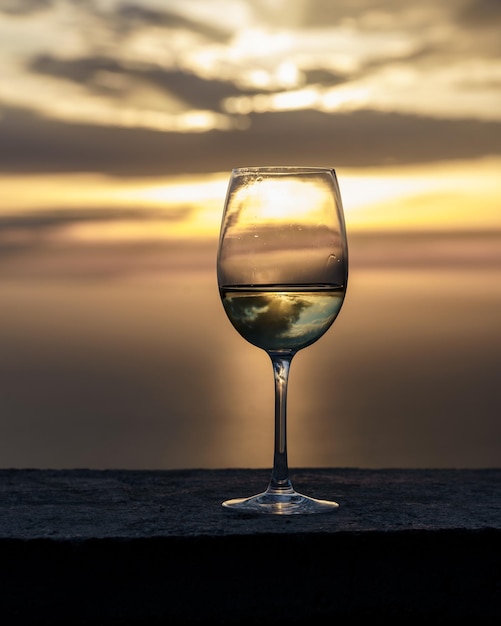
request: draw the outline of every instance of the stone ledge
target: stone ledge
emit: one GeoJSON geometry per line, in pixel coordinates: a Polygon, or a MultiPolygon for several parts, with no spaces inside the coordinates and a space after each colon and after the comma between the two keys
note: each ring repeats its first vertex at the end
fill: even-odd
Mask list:
{"type": "Polygon", "coordinates": [[[398,470],[304,469],[291,472],[296,489],[313,495],[338,499],[341,506],[337,512],[312,516],[237,516],[220,508],[222,498],[252,494],[264,487],[270,473],[262,470],[101,471],[0,470],[0,614],[5,625],[83,625],[102,626],[205,623],[232,624],[330,623],[333,618],[381,618],[398,622],[413,617],[447,619],[464,617],[488,623],[501,617],[501,470],[398,470]]]}

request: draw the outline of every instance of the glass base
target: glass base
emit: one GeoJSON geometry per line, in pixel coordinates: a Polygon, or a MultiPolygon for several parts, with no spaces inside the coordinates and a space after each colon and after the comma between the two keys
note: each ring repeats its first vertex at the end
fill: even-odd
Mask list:
{"type": "Polygon", "coordinates": [[[246,498],[231,499],[223,502],[222,506],[235,512],[245,514],[250,514],[259,513],[285,515],[325,513],[337,510],[340,505],[336,502],[316,499],[303,495],[292,490],[285,493],[278,493],[266,491],[260,494],[246,498]]]}

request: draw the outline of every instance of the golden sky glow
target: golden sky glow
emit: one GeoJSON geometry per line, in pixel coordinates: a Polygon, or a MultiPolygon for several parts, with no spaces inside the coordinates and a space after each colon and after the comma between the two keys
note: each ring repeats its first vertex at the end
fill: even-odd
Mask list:
{"type": "MultiPolygon", "coordinates": [[[[501,166],[501,0],[0,0],[0,345],[2,350],[0,463],[6,467],[99,468],[265,467],[270,460],[273,390],[269,358],[232,331],[219,299],[216,265],[219,230],[231,169],[260,166],[295,166],[335,168],[344,206],[350,259],[348,294],[332,332],[299,357],[291,394],[291,458],[302,467],[494,467],[500,460],[501,166]]],[[[240,254],[240,267],[249,267],[248,256],[240,254]]],[[[303,269],[305,256],[293,259],[303,269]]]]}
{"type": "MultiPolygon", "coordinates": [[[[87,174],[73,174],[26,177],[21,185],[19,177],[0,177],[3,198],[11,216],[34,220],[37,216],[54,215],[61,217],[61,226],[50,237],[86,241],[154,240],[201,237],[217,238],[229,175],[226,171],[204,176],[189,176],[160,179],[119,180],[107,177],[87,174]],[[77,219],[66,223],[62,217],[71,210],[77,211],[77,219]],[[106,209],[106,219],[98,219],[106,209]]],[[[501,227],[501,213],[499,201],[501,197],[501,159],[492,158],[469,162],[436,164],[433,168],[425,165],[417,166],[357,169],[341,168],[337,172],[349,231],[408,230],[447,230],[476,231],[501,227]]],[[[2,240],[19,239],[19,227],[3,228],[2,240]]]]}
{"type": "Polygon", "coordinates": [[[501,158],[489,158],[468,162],[451,162],[435,164],[431,167],[427,165],[380,168],[374,171],[342,171],[339,176],[348,224],[354,229],[413,230],[476,230],[501,228],[501,158]]]}
{"type": "Polygon", "coordinates": [[[118,0],[97,0],[91,3],[24,1],[0,3],[0,189],[0,241],[30,240],[36,232],[51,241],[64,237],[80,241],[134,240],[217,236],[230,169],[239,166],[295,164],[334,167],[338,176],[349,229],[500,229],[501,97],[500,10],[486,0],[382,3],[318,0],[277,1],[253,0],[169,0],[136,0],[126,4],[118,0]]]}
{"type": "Polygon", "coordinates": [[[309,221],[320,219],[324,209],[324,196],[318,185],[307,185],[301,182],[288,178],[264,180],[256,187],[245,186],[238,189],[233,200],[234,206],[240,206],[241,224],[252,225],[258,216],[270,224],[277,221],[281,222],[288,214],[293,220],[300,219],[301,214],[309,221]]]}
{"type": "Polygon", "coordinates": [[[367,105],[383,111],[398,110],[422,114],[476,117],[500,120],[499,89],[501,62],[495,52],[498,32],[492,3],[422,2],[417,8],[414,2],[389,3],[374,9],[371,3],[331,3],[320,0],[296,0],[292,10],[290,2],[256,2],[251,0],[196,2],[137,0],[126,10],[120,0],[99,0],[92,5],[64,2],[52,3],[20,2],[17,9],[7,8],[0,14],[1,68],[3,77],[0,98],[10,105],[27,106],[52,117],[98,124],[135,125],[178,132],[230,126],[235,122],[225,112],[273,111],[306,106],[326,111],[355,110],[367,105]],[[142,78],[139,71],[149,68],[161,71],[184,71],[208,80],[234,81],[240,88],[258,92],[227,97],[222,111],[216,112],[203,105],[190,107],[180,94],[142,78]],[[114,58],[119,65],[100,64],[91,75],[93,91],[81,82],[64,80],[60,70],[26,71],[26,62],[41,55],[69,64],[85,58],[114,58]],[[332,75],[332,85],[318,80],[307,85],[309,74],[317,70],[332,75]]]}

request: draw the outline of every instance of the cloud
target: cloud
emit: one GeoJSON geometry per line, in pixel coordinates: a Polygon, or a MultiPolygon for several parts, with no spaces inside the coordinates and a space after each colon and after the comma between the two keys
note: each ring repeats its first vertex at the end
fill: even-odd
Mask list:
{"type": "Polygon", "coordinates": [[[358,28],[374,30],[385,30],[397,26],[401,28],[410,25],[426,25],[431,23],[438,15],[443,16],[451,11],[450,3],[445,2],[437,3],[433,0],[422,0],[417,8],[415,0],[399,0],[399,2],[389,2],[385,0],[338,0],[334,3],[330,0],[309,0],[304,3],[302,28],[324,28],[328,25],[355,24],[358,28]]]}
{"type": "Polygon", "coordinates": [[[171,95],[182,101],[189,109],[207,109],[217,111],[223,111],[222,103],[226,98],[238,95],[255,93],[255,90],[241,90],[233,82],[215,79],[206,79],[191,72],[174,69],[165,69],[154,65],[137,63],[132,66],[117,59],[101,56],[66,59],[58,58],[51,55],[39,55],[31,60],[28,67],[29,71],[74,82],[92,92],[103,93],[116,97],[122,103],[124,97],[130,95],[133,100],[134,95],[141,89],[141,85],[148,85],[166,94],[171,95]]]}
{"type": "Polygon", "coordinates": [[[0,64],[5,76],[0,91],[4,106],[0,114],[0,172],[53,172],[86,171],[130,175],[157,175],[228,170],[236,164],[271,162],[334,163],[339,166],[364,166],[473,158],[500,153],[499,89],[501,69],[494,51],[500,50],[498,2],[487,0],[462,3],[373,0],[297,0],[292,10],[288,1],[213,2],[223,13],[221,19],[209,18],[206,3],[169,3],[168,7],[152,0],[64,3],[0,0],[0,10],[27,15],[24,21],[10,16],[0,23],[0,37],[14,46],[0,64]],[[18,34],[33,35],[34,43],[22,52],[8,26],[22,21],[27,28],[18,34]],[[27,17],[36,9],[54,7],[44,15],[44,37],[37,40],[35,19],[27,17]],[[54,29],[54,42],[65,23],[65,46],[54,46],[48,34],[54,29]]]}
{"type": "Polygon", "coordinates": [[[223,300],[224,306],[232,323],[239,333],[251,343],[265,349],[281,349],[285,346],[294,349],[299,349],[312,342],[320,335],[319,327],[326,326],[326,317],[332,317],[314,309],[316,314],[314,322],[298,327],[298,323],[304,311],[315,305],[308,296],[290,295],[277,298],[271,294],[265,295],[259,295],[236,293],[225,293],[223,300]]]}
{"type": "Polygon", "coordinates": [[[464,4],[460,4],[455,14],[458,23],[466,26],[473,27],[493,29],[497,29],[501,20],[501,3],[497,0],[470,0],[464,4]]]}
{"type": "Polygon", "coordinates": [[[23,212],[22,214],[0,214],[0,236],[5,232],[22,229],[26,231],[37,232],[48,231],[75,224],[120,222],[124,220],[143,221],[155,220],[170,221],[176,221],[186,219],[193,209],[189,207],[183,206],[173,211],[140,208],[136,209],[112,209],[108,208],[76,209],[68,209],[38,210],[32,213],[23,212]]]}
{"type": "Polygon", "coordinates": [[[7,15],[14,15],[16,16],[29,15],[43,11],[49,8],[54,4],[53,0],[0,0],[0,13],[3,13],[7,15]]]}
{"type": "Polygon", "coordinates": [[[190,18],[177,12],[166,9],[151,8],[142,3],[122,3],[105,16],[110,27],[121,33],[130,33],[135,31],[139,28],[157,27],[165,27],[171,29],[183,29],[195,32],[211,40],[223,42],[227,41],[233,34],[230,30],[218,26],[214,23],[190,18]]]}
{"type": "Polygon", "coordinates": [[[470,119],[448,120],[366,110],[346,113],[330,114],[313,111],[289,111],[249,115],[250,125],[247,130],[219,131],[192,133],[157,132],[138,128],[105,127],[61,122],[53,119],[46,119],[30,111],[6,108],[0,123],[0,171],[7,173],[101,172],[121,176],[164,176],[187,173],[205,173],[230,170],[234,166],[254,165],[258,163],[316,165],[324,163],[336,167],[359,167],[386,164],[407,164],[471,158],[501,154],[501,122],[484,122],[470,119]]]}

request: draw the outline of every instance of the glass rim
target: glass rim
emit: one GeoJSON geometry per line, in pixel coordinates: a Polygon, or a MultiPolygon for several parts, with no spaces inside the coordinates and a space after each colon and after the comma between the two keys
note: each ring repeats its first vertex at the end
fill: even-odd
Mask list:
{"type": "Polygon", "coordinates": [[[335,170],[333,167],[319,166],[307,166],[285,165],[279,165],[277,166],[259,166],[237,167],[232,169],[232,174],[237,175],[262,173],[271,174],[277,174],[298,173],[302,172],[307,173],[326,173],[335,174],[335,170]]]}

